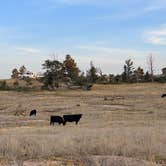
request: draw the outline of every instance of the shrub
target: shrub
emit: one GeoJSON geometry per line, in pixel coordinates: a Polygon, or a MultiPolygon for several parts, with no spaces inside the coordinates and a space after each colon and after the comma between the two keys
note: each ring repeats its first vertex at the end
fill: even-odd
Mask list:
{"type": "Polygon", "coordinates": [[[13,84],[14,88],[15,87],[19,86],[19,82],[16,80],[13,84]]]}
{"type": "Polygon", "coordinates": [[[9,86],[8,88],[6,81],[1,81],[0,84],[0,90],[9,90],[9,86]]]}

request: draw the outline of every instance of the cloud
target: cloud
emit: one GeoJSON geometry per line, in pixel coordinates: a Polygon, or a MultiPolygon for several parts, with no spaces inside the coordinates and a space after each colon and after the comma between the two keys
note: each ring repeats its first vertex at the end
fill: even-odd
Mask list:
{"type": "Polygon", "coordinates": [[[77,46],[78,51],[77,54],[78,56],[74,58],[78,59],[80,66],[87,66],[87,62],[89,64],[88,62],[93,61],[96,66],[101,68],[104,73],[115,73],[113,74],[122,73],[123,71],[123,66],[126,59],[132,59],[134,62],[134,67],[142,66],[146,71],[147,69],[147,62],[146,64],[147,58],[150,54],[151,53],[153,53],[154,57],[159,57],[155,59],[158,59],[160,56],[160,52],[152,50],[144,50],[130,49],[116,48],[110,47],[106,47],[99,45],[95,45],[91,44],[93,45],[81,45],[77,46]]]}
{"type": "Polygon", "coordinates": [[[39,53],[41,51],[39,49],[28,47],[16,47],[16,50],[20,52],[27,53],[31,53],[31,54],[35,53],[39,53]]]}
{"type": "MultiPolygon", "coordinates": [[[[102,14],[95,17],[94,20],[99,21],[104,21],[129,19],[136,18],[142,16],[144,17],[149,14],[154,13],[159,14],[156,12],[164,11],[166,8],[166,1],[164,0],[153,0],[149,1],[137,0],[131,1],[133,0],[128,0],[126,1],[119,1],[113,2],[115,1],[108,1],[111,3],[108,3],[101,1],[102,2],[108,7],[112,7],[112,11],[111,14],[102,14]]],[[[102,5],[101,6],[102,8],[102,5]]]]}
{"type": "Polygon", "coordinates": [[[144,8],[145,11],[150,12],[156,11],[163,10],[166,8],[166,1],[164,0],[152,0],[149,4],[149,5],[144,8]]]}
{"type": "Polygon", "coordinates": [[[153,37],[148,38],[146,42],[151,44],[158,45],[166,45],[166,38],[164,37],[153,36],[153,37]]]}
{"type": "Polygon", "coordinates": [[[81,45],[83,46],[78,46],[76,47],[82,50],[91,51],[98,53],[97,54],[97,55],[103,53],[106,55],[115,56],[116,54],[116,57],[115,58],[123,56],[125,58],[126,56],[131,57],[141,57],[145,55],[147,55],[151,52],[147,51],[145,51],[130,49],[125,49],[115,48],[109,47],[99,46],[95,45],[97,46],[91,45],[81,45]]]}
{"type": "Polygon", "coordinates": [[[145,36],[146,36],[145,42],[148,43],[156,45],[166,45],[166,25],[164,25],[154,30],[150,30],[145,32],[145,36]]]}
{"type": "Polygon", "coordinates": [[[86,5],[91,6],[105,6],[105,7],[109,5],[109,6],[115,4],[115,3],[119,3],[121,1],[119,0],[110,0],[112,1],[108,0],[102,0],[104,1],[98,0],[50,0],[50,2],[56,4],[60,4],[72,6],[77,6],[84,5],[88,6],[86,5]]]}

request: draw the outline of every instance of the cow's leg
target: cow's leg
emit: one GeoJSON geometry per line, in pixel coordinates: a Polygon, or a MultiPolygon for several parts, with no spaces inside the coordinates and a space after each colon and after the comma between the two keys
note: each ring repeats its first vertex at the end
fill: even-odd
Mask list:
{"type": "Polygon", "coordinates": [[[65,122],[64,120],[63,125],[66,125],[66,121],[65,122]]]}
{"type": "Polygon", "coordinates": [[[76,126],[78,123],[78,121],[76,121],[76,126]]]}

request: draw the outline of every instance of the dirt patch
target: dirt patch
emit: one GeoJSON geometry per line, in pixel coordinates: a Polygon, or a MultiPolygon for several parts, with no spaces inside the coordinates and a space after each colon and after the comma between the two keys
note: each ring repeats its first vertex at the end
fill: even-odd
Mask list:
{"type": "Polygon", "coordinates": [[[102,105],[102,107],[108,109],[109,108],[111,110],[129,110],[131,106],[119,104],[115,105],[102,105]]]}
{"type": "Polygon", "coordinates": [[[23,166],[64,166],[62,165],[67,166],[86,166],[82,163],[84,162],[82,162],[71,160],[62,160],[58,159],[60,160],[50,161],[51,160],[47,161],[39,161],[41,162],[37,161],[27,161],[23,162],[23,166]]]}
{"type": "MultiPolygon", "coordinates": [[[[97,165],[104,166],[162,166],[159,164],[157,164],[153,162],[150,162],[138,159],[130,158],[126,157],[114,156],[94,156],[89,159],[89,164],[93,166],[99,166],[97,165]]],[[[88,160],[87,161],[88,163],[88,160]]]]}
{"type": "Polygon", "coordinates": [[[80,160],[82,161],[70,160],[61,159],[51,160],[45,160],[41,161],[35,160],[21,161],[17,163],[12,163],[6,164],[8,163],[0,164],[0,166],[14,166],[18,165],[27,166],[64,166],[62,165],[69,166],[106,166],[162,166],[162,165],[147,161],[138,159],[130,158],[126,157],[114,156],[93,156],[89,157],[84,157],[80,160]]]}

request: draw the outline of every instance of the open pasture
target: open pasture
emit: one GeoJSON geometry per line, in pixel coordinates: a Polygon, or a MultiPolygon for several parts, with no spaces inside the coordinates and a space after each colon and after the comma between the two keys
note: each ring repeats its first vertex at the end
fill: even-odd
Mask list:
{"type": "Polygon", "coordinates": [[[5,91],[0,92],[0,157],[3,162],[8,161],[12,161],[16,162],[26,160],[54,159],[58,157],[68,159],[78,159],[85,163],[92,162],[91,165],[95,163],[94,159],[90,159],[89,156],[118,156],[135,158],[140,160],[146,160],[152,162],[164,163],[166,159],[166,98],[161,98],[161,94],[166,92],[166,84],[151,84],[133,84],[111,85],[95,85],[91,91],[75,90],[58,90],[54,92],[43,91],[37,92],[11,92],[5,91]],[[50,127],[50,115],[58,115],[62,116],[65,114],[84,114],[77,126],[75,123],[67,123],[66,126],[56,124],[56,125],[50,127]],[[29,113],[32,109],[37,109],[37,117],[30,117],[29,113]]]}

